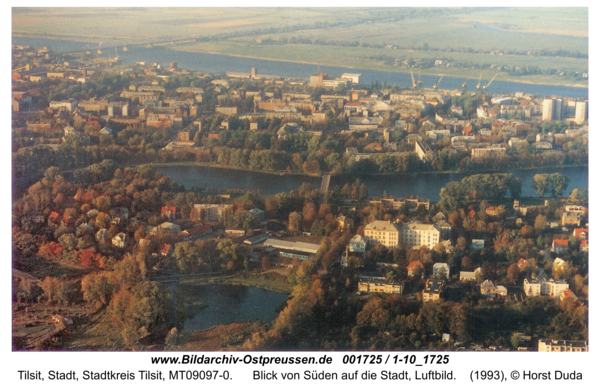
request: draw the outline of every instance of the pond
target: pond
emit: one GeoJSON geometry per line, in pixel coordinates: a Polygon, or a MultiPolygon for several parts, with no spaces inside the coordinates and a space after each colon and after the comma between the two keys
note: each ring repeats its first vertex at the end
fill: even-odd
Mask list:
{"type": "Polygon", "coordinates": [[[227,324],[233,322],[253,320],[271,321],[278,315],[277,311],[288,298],[287,294],[265,290],[255,287],[221,284],[206,285],[178,284],[176,288],[176,294],[180,294],[195,303],[200,303],[204,306],[193,306],[192,317],[184,322],[184,331],[194,331],[206,329],[216,325],[227,324]]]}

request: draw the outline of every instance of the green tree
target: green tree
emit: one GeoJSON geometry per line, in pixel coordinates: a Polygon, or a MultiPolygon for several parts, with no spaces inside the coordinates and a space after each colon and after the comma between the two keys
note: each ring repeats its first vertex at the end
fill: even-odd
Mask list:
{"type": "Polygon", "coordinates": [[[550,185],[548,181],[548,175],[546,174],[536,174],[533,179],[532,186],[533,189],[542,197],[544,197],[547,192],[549,191],[550,185]]]}
{"type": "Polygon", "coordinates": [[[548,180],[550,184],[550,191],[553,197],[557,197],[562,196],[563,192],[567,189],[570,181],[569,178],[559,173],[553,173],[548,176],[548,180]]]}
{"type": "Polygon", "coordinates": [[[187,273],[193,273],[197,271],[200,262],[199,260],[201,257],[201,253],[198,247],[191,241],[188,241],[175,244],[174,256],[178,267],[180,272],[187,273]]]}

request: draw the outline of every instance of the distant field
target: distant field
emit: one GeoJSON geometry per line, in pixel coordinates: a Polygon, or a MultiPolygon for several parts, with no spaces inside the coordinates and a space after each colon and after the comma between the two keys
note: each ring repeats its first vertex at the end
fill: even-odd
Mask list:
{"type": "MultiPolygon", "coordinates": [[[[579,72],[588,71],[588,59],[523,55],[489,55],[494,50],[516,50],[524,52],[531,50],[566,51],[586,55],[588,51],[588,8],[293,8],[149,8],[12,8],[12,34],[98,42],[106,45],[119,45],[191,38],[200,40],[194,44],[181,46],[183,50],[206,51],[264,58],[385,70],[396,69],[373,57],[406,59],[433,58],[445,58],[451,61],[484,65],[503,65],[518,66],[535,65],[579,72]],[[258,42],[278,41],[286,44],[266,45],[258,42]],[[373,45],[389,45],[392,49],[365,47],[373,45]],[[305,44],[306,40],[319,41],[327,45],[305,44]],[[431,51],[409,49],[428,45],[431,51]],[[449,48],[463,52],[446,52],[449,48]],[[466,51],[483,51],[486,53],[470,53],[466,51]],[[286,42],[301,42],[304,44],[290,44],[286,42]],[[340,45],[352,43],[353,47],[340,45]]],[[[469,70],[453,69],[443,73],[463,75],[469,70]]],[[[527,76],[530,81],[545,79],[545,76],[527,76]]],[[[439,74],[443,71],[434,68],[424,72],[439,74]]],[[[568,79],[553,82],[568,83],[568,79]]],[[[508,77],[500,74],[498,80],[508,77]]]]}
{"type": "Polygon", "coordinates": [[[356,40],[374,43],[407,44],[420,44],[427,43],[432,47],[470,47],[474,49],[504,48],[511,49],[566,48],[586,52],[588,31],[587,8],[497,8],[465,9],[380,8],[166,8],[12,8],[12,31],[17,34],[47,34],[80,37],[101,41],[115,39],[171,39],[191,37],[207,37],[224,33],[233,34],[246,32],[255,34],[260,30],[277,29],[272,34],[273,38],[295,35],[324,39],[349,41],[356,40]]]}

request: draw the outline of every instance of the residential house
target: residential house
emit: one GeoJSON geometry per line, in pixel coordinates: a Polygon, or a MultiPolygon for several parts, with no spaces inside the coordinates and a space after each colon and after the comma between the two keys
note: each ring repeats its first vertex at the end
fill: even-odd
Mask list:
{"type": "Polygon", "coordinates": [[[480,290],[482,295],[490,297],[494,297],[498,296],[505,297],[507,296],[507,290],[505,287],[501,286],[495,286],[494,283],[489,280],[485,280],[480,286],[480,290]]]}
{"type": "Polygon", "coordinates": [[[528,263],[528,261],[522,258],[521,257],[517,263],[517,265],[521,271],[525,269],[527,267],[528,263]]]}
{"type": "Polygon", "coordinates": [[[161,209],[161,216],[163,217],[167,217],[168,221],[172,221],[176,219],[177,212],[176,211],[176,207],[172,206],[163,206],[161,209]]]}
{"type": "Polygon", "coordinates": [[[123,232],[121,232],[114,236],[112,240],[112,245],[117,247],[120,248],[124,248],[126,245],[127,237],[125,233],[123,232]]]}
{"type": "Polygon", "coordinates": [[[107,239],[108,235],[108,229],[104,228],[102,228],[96,232],[95,237],[98,242],[103,242],[107,239]]]}
{"type": "Polygon", "coordinates": [[[407,269],[408,275],[409,277],[422,276],[423,274],[424,267],[423,265],[420,261],[414,261],[408,264],[407,269]]]}
{"type": "Polygon", "coordinates": [[[478,280],[481,276],[481,268],[479,267],[473,271],[461,271],[460,274],[460,280],[463,281],[474,281],[478,280]]]}
{"type": "Polygon", "coordinates": [[[554,239],[552,243],[552,249],[555,253],[559,254],[562,253],[567,252],[569,248],[568,241],[569,240],[563,239],[554,239]]]}
{"type": "Polygon", "coordinates": [[[440,280],[432,279],[427,279],[425,288],[422,294],[423,302],[434,301],[439,300],[443,295],[445,288],[445,282],[440,280]]]}
{"type": "Polygon", "coordinates": [[[581,240],[587,240],[589,232],[588,229],[582,228],[575,228],[573,232],[573,236],[578,238],[581,240]]]}
{"type": "Polygon", "coordinates": [[[360,235],[356,235],[350,240],[349,245],[349,251],[355,253],[364,253],[366,249],[366,244],[367,246],[366,240],[360,235]]]}
{"type": "Polygon", "coordinates": [[[162,257],[166,257],[170,256],[173,252],[173,247],[171,244],[163,243],[159,245],[158,252],[162,257]]]}
{"type": "Polygon", "coordinates": [[[527,296],[549,296],[558,298],[563,291],[569,288],[568,283],[564,280],[548,279],[543,270],[539,270],[538,273],[530,278],[526,278],[524,282],[524,291],[527,296]]]}

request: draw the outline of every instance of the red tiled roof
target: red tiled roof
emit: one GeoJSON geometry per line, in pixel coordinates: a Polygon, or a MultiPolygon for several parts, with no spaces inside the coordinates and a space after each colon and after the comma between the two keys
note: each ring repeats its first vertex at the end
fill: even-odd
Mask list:
{"type": "Polygon", "coordinates": [[[553,246],[556,247],[568,247],[568,240],[564,239],[554,239],[553,242],[553,246]]]}

